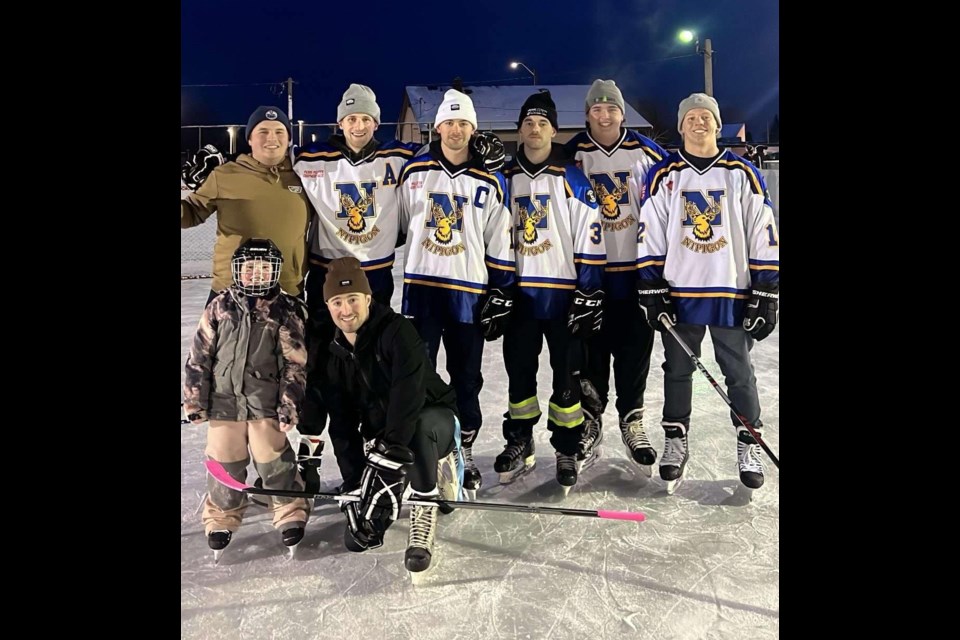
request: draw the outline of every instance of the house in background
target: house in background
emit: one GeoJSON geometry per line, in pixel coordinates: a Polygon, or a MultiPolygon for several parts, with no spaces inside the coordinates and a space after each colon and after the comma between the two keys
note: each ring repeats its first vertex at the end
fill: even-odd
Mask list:
{"type": "MultiPolygon", "coordinates": [[[[515,155],[518,145],[517,119],[522,105],[531,94],[548,89],[557,107],[559,131],[553,141],[563,144],[585,128],[585,99],[591,85],[512,85],[508,86],[466,86],[459,89],[471,97],[477,114],[478,129],[495,132],[502,140],[508,155],[515,155]]],[[[408,142],[428,143],[437,137],[434,127],[435,116],[446,91],[452,87],[444,85],[406,86],[396,134],[397,139],[408,142]]],[[[652,130],[652,125],[631,106],[626,104],[625,126],[645,134],[652,130]]]]}
{"type": "Polygon", "coordinates": [[[720,135],[720,139],[723,143],[734,144],[739,141],[743,144],[746,140],[746,134],[745,123],[733,123],[729,124],[724,124],[721,128],[720,135]]]}

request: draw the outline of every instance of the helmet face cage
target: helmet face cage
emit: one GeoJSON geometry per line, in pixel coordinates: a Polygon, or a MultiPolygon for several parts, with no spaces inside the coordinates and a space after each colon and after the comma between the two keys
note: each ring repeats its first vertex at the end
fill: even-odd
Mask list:
{"type": "Polygon", "coordinates": [[[253,297],[263,297],[273,292],[278,286],[283,261],[280,252],[271,241],[254,239],[248,241],[236,251],[232,260],[232,273],[234,285],[245,295],[253,297]]]}

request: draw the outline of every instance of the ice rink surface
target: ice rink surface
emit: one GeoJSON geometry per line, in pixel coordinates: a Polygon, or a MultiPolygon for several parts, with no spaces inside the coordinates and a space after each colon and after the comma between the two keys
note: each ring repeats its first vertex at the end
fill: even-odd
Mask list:
{"type": "MultiPolygon", "coordinates": [[[[668,495],[655,467],[652,481],[644,479],[628,461],[618,428],[613,396],[606,411],[601,459],[585,472],[566,499],[555,480],[555,459],[543,418],[536,428],[537,466],[533,473],[508,486],[499,486],[492,462],[503,447],[500,425],[507,403],[507,380],[499,341],[485,345],[481,401],[486,421],[473,451],[484,480],[478,501],[645,512],[647,521],[639,523],[577,517],[461,510],[440,518],[433,567],[415,586],[402,563],[408,532],[407,509],[387,534],[384,547],[361,554],[349,553],[342,544],[344,519],[334,502],[317,503],[295,559],[289,560],[266,510],[252,505],[218,566],[214,566],[197,510],[205,490],[204,450],[206,425],[181,428],[181,637],[187,639],[350,639],[587,639],[614,638],[759,640],[779,637],[779,472],[765,456],[766,483],[749,502],[738,481],[735,434],[725,405],[700,372],[694,372],[694,397],[685,480],[674,495],[668,495]]],[[[779,455],[779,328],[753,350],[767,444],[779,455]]],[[[185,358],[212,281],[181,280],[181,383],[185,358]]],[[[645,424],[658,453],[662,453],[662,347],[658,333],[647,387],[645,424]]],[[[327,436],[322,472],[324,490],[333,490],[341,482],[327,436]]],[[[550,394],[547,351],[544,345],[539,378],[541,410],[550,394]]],[[[715,378],[723,381],[707,336],[701,360],[715,378]]],[[[402,287],[397,276],[396,309],[402,287]]],[[[441,349],[440,373],[447,380],[441,349]]]]}

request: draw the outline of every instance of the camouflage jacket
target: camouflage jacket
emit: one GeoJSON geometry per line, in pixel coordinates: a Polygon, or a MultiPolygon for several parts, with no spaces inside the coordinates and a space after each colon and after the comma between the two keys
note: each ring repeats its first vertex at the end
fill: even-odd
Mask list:
{"type": "Polygon", "coordinates": [[[273,418],[296,425],[305,393],[305,367],[307,355],[304,336],[305,306],[300,300],[281,292],[270,298],[249,298],[231,287],[212,300],[205,308],[185,366],[184,407],[186,415],[204,410],[210,419],[237,421],[273,418]]]}

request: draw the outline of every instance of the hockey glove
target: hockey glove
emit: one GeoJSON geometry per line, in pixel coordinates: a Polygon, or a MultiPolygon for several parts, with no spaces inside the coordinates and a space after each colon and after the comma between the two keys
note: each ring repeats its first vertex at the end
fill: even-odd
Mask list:
{"type": "Polygon", "coordinates": [[[779,289],[778,285],[757,284],[752,287],[751,297],[745,309],[743,328],[754,337],[757,341],[761,341],[772,333],[777,323],[778,317],[778,307],[779,289]]]}
{"type": "Polygon", "coordinates": [[[513,306],[513,295],[510,290],[496,289],[491,289],[484,302],[481,311],[481,318],[480,323],[485,341],[494,341],[502,336],[509,322],[513,306]]]}
{"type": "Polygon", "coordinates": [[[503,167],[505,160],[505,151],[503,143],[495,133],[491,132],[481,132],[477,131],[471,139],[470,144],[471,151],[476,155],[482,158],[487,171],[491,173],[498,171],[503,167]]]}
{"type": "Polygon", "coordinates": [[[348,530],[347,535],[352,537],[357,547],[374,548],[382,546],[384,533],[398,517],[402,503],[402,495],[406,486],[406,466],[412,464],[414,459],[412,452],[407,447],[400,445],[387,445],[381,440],[369,451],[359,490],[360,502],[345,505],[345,510],[348,521],[348,530]]]}
{"type": "Polygon", "coordinates": [[[586,293],[578,289],[575,293],[568,315],[567,325],[571,335],[575,337],[586,338],[599,332],[602,325],[604,290],[598,290],[590,293],[586,293]]]}
{"type": "Polygon", "coordinates": [[[192,159],[183,165],[181,169],[181,176],[184,182],[191,190],[195,191],[199,188],[214,169],[225,162],[224,156],[219,152],[215,146],[208,144],[198,151],[192,159]]]}
{"type": "Polygon", "coordinates": [[[675,310],[670,294],[669,284],[663,278],[653,280],[640,280],[638,285],[639,305],[650,327],[663,332],[667,330],[660,320],[661,315],[665,314],[672,324],[677,324],[677,318],[675,310]]]}

